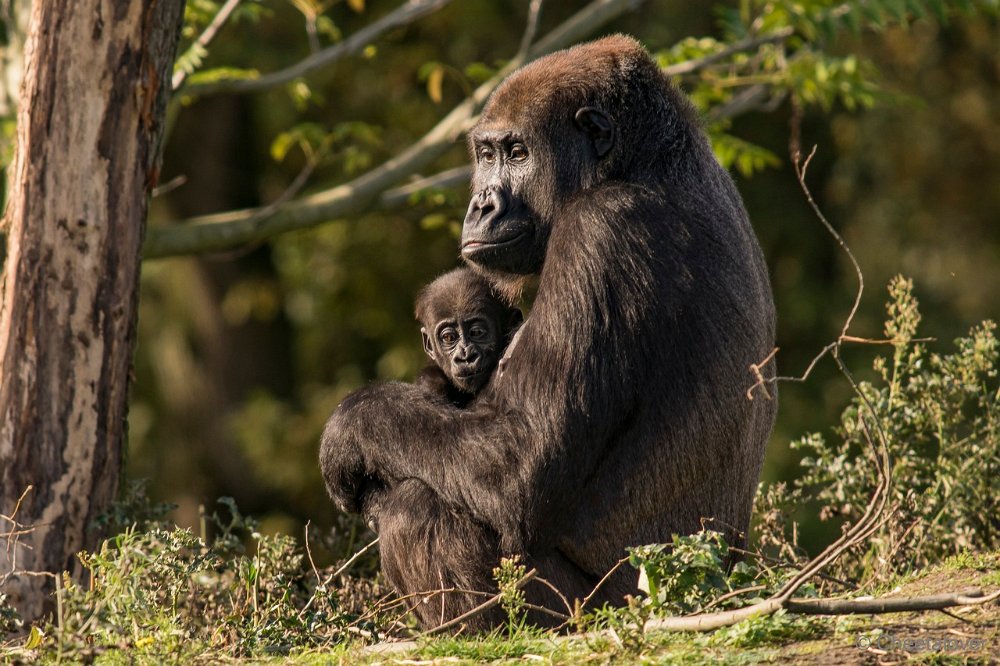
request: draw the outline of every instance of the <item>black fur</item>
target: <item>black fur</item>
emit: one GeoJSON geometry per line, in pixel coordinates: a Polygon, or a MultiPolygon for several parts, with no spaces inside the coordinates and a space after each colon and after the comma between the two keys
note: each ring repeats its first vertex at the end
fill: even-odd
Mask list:
{"type": "MultiPolygon", "coordinates": [[[[332,415],[323,434],[320,461],[330,495],[343,510],[357,511],[379,489],[381,552],[387,578],[403,593],[449,587],[492,591],[491,569],[503,554],[517,554],[571,598],[583,598],[631,545],[669,541],[671,534],[696,532],[708,517],[737,544],[746,529],[776,402],[745,397],[754,379],[749,369],[774,347],[774,311],[765,263],[735,185],[714,157],[687,100],[673,88],[644,49],[630,37],[614,36],[550,55],[516,72],[492,96],[470,138],[477,165],[461,251],[474,268],[514,298],[528,274],[541,272],[534,308],[506,353],[505,368],[465,410],[428,399],[418,387],[400,383],[376,384],[350,395],[332,415]]],[[[434,600],[417,610],[423,623],[431,626],[465,611],[480,599],[448,594],[444,609],[434,600]]],[[[636,590],[636,572],[622,567],[601,589],[594,601],[617,603],[636,590]]],[[[562,605],[540,585],[530,584],[529,598],[558,610],[562,605]]],[[[469,622],[474,630],[495,624],[498,615],[482,615],[469,622]]]]}

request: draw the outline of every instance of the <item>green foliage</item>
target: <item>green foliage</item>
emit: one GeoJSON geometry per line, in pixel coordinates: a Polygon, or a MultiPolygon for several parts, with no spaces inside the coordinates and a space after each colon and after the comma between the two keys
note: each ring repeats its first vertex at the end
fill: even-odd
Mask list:
{"type": "Polygon", "coordinates": [[[104,542],[97,551],[79,555],[90,583],[80,586],[65,578],[60,591],[61,603],[56,625],[48,627],[45,632],[64,654],[88,655],[95,649],[127,648],[134,659],[178,659],[208,651],[240,656],[286,653],[294,646],[298,649],[337,644],[347,639],[346,628],[355,619],[342,611],[336,590],[317,580],[317,573],[309,570],[294,538],[261,534],[255,521],[240,514],[232,500],[222,499],[223,510],[207,518],[217,536],[207,541],[184,529],[153,523],[143,529],[133,526],[104,542]]]}
{"type": "Polygon", "coordinates": [[[686,536],[673,535],[672,545],[662,544],[645,545],[629,549],[629,563],[640,570],[640,589],[647,593],[651,604],[658,608],[668,609],[676,613],[687,613],[702,607],[710,600],[718,596],[719,590],[728,591],[724,563],[729,554],[728,547],[721,534],[711,531],[702,531],[694,535],[686,536]]]}
{"type": "MultiPolygon", "coordinates": [[[[182,42],[188,43],[186,47],[182,44],[174,65],[174,72],[182,71],[192,76],[204,63],[209,54],[208,50],[197,42],[198,35],[209,26],[217,15],[223,3],[216,0],[188,0],[185,4],[184,22],[182,30],[182,42]]],[[[243,3],[235,9],[230,21],[235,22],[241,19],[255,22],[268,15],[268,10],[262,5],[261,0],[253,0],[243,3]]],[[[211,73],[206,72],[200,80],[210,80],[244,78],[256,78],[256,72],[248,72],[234,68],[223,67],[214,69],[211,73]]],[[[196,80],[193,75],[188,82],[196,80]]]]}
{"type": "Polygon", "coordinates": [[[781,644],[793,641],[811,639],[828,631],[822,621],[816,617],[788,614],[782,609],[772,614],[753,617],[728,627],[724,627],[710,635],[713,644],[744,648],[772,644],[781,644]]]}
{"type": "Polygon", "coordinates": [[[380,146],[380,133],[377,127],[361,122],[346,122],[338,124],[331,130],[318,123],[301,123],[278,135],[271,144],[271,157],[278,162],[284,161],[289,152],[294,148],[298,148],[309,163],[316,165],[320,164],[339,163],[346,174],[350,175],[362,171],[370,166],[372,161],[372,150],[380,146]]]}
{"type": "Polygon", "coordinates": [[[884,94],[879,87],[877,70],[871,62],[855,54],[838,56],[830,45],[842,31],[880,30],[892,24],[906,25],[932,13],[944,17],[955,11],[995,11],[997,2],[945,2],[938,0],[857,0],[846,2],[835,0],[743,0],[737,8],[720,8],[718,23],[724,38],[687,37],[656,55],[662,67],[682,66],[679,76],[696,106],[710,119],[709,130],[717,157],[725,167],[735,166],[744,177],[779,163],[777,157],[768,150],[727,134],[730,114],[742,113],[742,95],[761,91],[767,102],[749,107],[772,106],[790,96],[799,108],[817,107],[828,113],[836,103],[851,111],[872,107],[884,94]]]}
{"type": "MultiPolygon", "coordinates": [[[[730,566],[732,555],[723,535],[711,530],[703,530],[691,535],[673,535],[671,544],[653,544],[629,548],[629,563],[640,570],[639,588],[648,595],[643,603],[655,613],[673,615],[693,613],[711,607],[715,609],[735,608],[754,603],[780,587],[788,571],[759,566],[754,561],[741,560],[730,566]]],[[[799,590],[802,596],[812,596],[816,591],[810,584],[799,590]]]]}
{"type": "Polygon", "coordinates": [[[724,168],[734,167],[744,176],[748,177],[754,173],[769,167],[774,167],[780,165],[780,159],[772,152],[766,149],[739,138],[722,132],[710,131],[710,138],[713,151],[724,168]]]}
{"type": "MultiPolygon", "coordinates": [[[[788,505],[812,494],[820,504],[820,518],[856,521],[867,506],[876,473],[868,438],[884,437],[892,463],[890,519],[883,523],[862,552],[837,564],[846,575],[858,576],[866,572],[882,578],[911,567],[920,567],[965,550],[996,549],[1000,544],[1000,385],[998,378],[1000,351],[994,323],[987,321],[973,328],[967,337],[957,339],[952,353],[933,353],[916,337],[920,316],[911,281],[898,276],[890,285],[885,334],[893,349],[892,357],[879,356],[873,364],[879,381],[860,383],[860,392],[845,410],[831,440],[817,433],[799,439],[792,445],[803,454],[803,473],[786,499],[788,505]]],[[[775,544],[782,539],[771,529],[764,531],[775,544]]],[[[776,493],[772,488],[768,499],[774,511],[776,493]]]]}
{"type": "Polygon", "coordinates": [[[19,616],[15,609],[10,604],[9,598],[6,594],[0,593],[0,637],[18,630],[21,626],[21,621],[19,616]]]}

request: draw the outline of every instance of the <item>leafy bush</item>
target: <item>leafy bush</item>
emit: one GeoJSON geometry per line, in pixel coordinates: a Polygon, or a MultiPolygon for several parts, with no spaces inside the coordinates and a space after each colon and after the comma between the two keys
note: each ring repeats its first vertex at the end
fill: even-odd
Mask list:
{"type": "MultiPolygon", "coordinates": [[[[671,544],[653,544],[630,548],[629,563],[640,570],[639,588],[649,596],[644,603],[657,613],[673,615],[686,614],[703,610],[710,606],[717,609],[739,607],[759,600],[780,586],[788,572],[762,566],[753,561],[738,561],[730,567],[731,555],[729,547],[721,533],[709,530],[703,530],[695,534],[682,536],[674,535],[671,544]]],[[[806,586],[801,594],[810,594],[811,587],[806,586]]]]}
{"type": "Polygon", "coordinates": [[[191,531],[155,522],[144,527],[132,526],[106,542],[95,552],[80,555],[89,583],[84,587],[66,579],[60,592],[61,606],[55,625],[47,628],[46,633],[52,635],[63,653],[85,654],[114,647],[131,648],[131,653],[153,658],[218,651],[235,657],[273,654],[345,642],[350,630],[365,634],[356,616],[345,610],[329,575],[325,577],[308,566],[295,538],[260,534],[256,522],[241,515],[231,499],[220,500],[226,509],[208,518],[218,536],[209,540],[194,535],[191,531]]]}
{"type": "Polygon", "coordinates": [[[956,342],[952,353],[932,353],[916,335],[920,317],[911,281],[898,276],[890,284],[885,335],[893,350],[892,357],[878,356],[873,364],[878,380],[859,383],[859,393],[844,411],[833,438],[811,433],[792,444],[805,454],[801,462],[804,472],[789,488],[770,486],[759,493],[757,506],[759,541],[768,546],[782,545],[787,553],[795,550],[779,517],[804,497],[815,497],[821,505],[820,519],[854,522],[866,508],[875,480],[876,466],[866,437],[884,436],[892,467],[890,516],[871,538],[863,551],[837,563],[842,575],[857,577],[867,573],[881,579],[909,568],[917,568],[964,551],[1000,548],[1000,382],[998,376],[1000,350],[993,322],[985,321],[956,342]]]}

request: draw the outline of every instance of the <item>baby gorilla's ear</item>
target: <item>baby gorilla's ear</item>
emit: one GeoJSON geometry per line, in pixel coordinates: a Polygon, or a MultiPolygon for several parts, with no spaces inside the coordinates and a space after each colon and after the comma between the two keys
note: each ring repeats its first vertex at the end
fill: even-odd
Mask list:
{"type": "Polygon", "coordinates": [[[425,353],[433,360],[435,360],[433,342],[431,336],[423,325],[420,330],[422,338],[423,346],[425,353]]]}

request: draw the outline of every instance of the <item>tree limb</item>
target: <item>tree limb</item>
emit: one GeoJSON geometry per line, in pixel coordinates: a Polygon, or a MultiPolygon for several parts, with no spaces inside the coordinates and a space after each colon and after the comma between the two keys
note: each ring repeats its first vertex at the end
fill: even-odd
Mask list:
{"type": "Polygon", "coordinates": [[[873,614],[934,610],[939,610],[959,606],[981,605],[1000,599],[1000,589],[986,596],[981,590],[975,589],[957,593],[945,593],[933,595],[910,597],[870,599],[824,599],[790,600],[784,606],[790,613],[822,615],[873,614]]]}
{"type": "Polygon", "coordinates": [[[287,68],[249,79],[237,79],[233,78],[188,85],[183,91],[183,95],[197,97],[223,93],[250,93],[281,86],[344,57],[358,52],[386,31],[408,24],[425,15],[438,10],[449,4],[453,0],[410,0],[392,12],[355,33],[343,41],[315,53],[287,68]]]}
{"type": "MultiPolygon", "coordinates": [[[[311,227],[326,221],[364,211],[381,193],[427,165],[446,152],[458,137],[474,123],[478,112],[494,89],[512,70],[512,63],[478,88],[418,141],[402,152],[374,169],[351,181],[283,205],[266,216],[259,216],[260,209],[247,209],[193,218],[183,225],[149,230],[144,248],[145,259],[227,250],[240,245],[263,240],[279,233],[311,227]]],[[[638,5],[642,0],[595,0],[529,48],[526,60],[530,61],[579,40],[625,11],[638,5]]]]}

